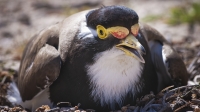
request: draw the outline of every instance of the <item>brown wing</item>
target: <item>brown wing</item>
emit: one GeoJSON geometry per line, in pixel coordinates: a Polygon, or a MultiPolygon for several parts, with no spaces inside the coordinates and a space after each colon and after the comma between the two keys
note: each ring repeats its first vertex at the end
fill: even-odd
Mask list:
{"type": "Polygon", "coordinates": [[[168,66],[168,71],[170,74],[173,80],[175,81],[177,86],[186,85],[187,85],[188,79],[189,79],[189,75],[187,71],[186,67],[183,61],[176,51],[170,46],[168,44],[164,44],[163,47],[163,54],[164,54],[166,58],[166,62],[168,66]]]}
{"type": "Polygon", "coordinates": [[[29,42],[26,47],[22,58],[19,72],[18,83],[19,90],[23,101],[32,99],[39,91],[47,87],[58,77],[61,65],[61,61],[58,50],[57,51],[58,46],[59,36],[59,26],[57,23],[56,25],[44,30],[38,35],[34,36],[29,42]]]}
{"type": "Polygon", "coordinates": [[[64,62],[67,56],[69,48],[70,48],[71,44],[79,29],[81,21],[85,21],[85,16],[88,11],[84,11],[79,13],[78,13],[71,16],[67,18],[62,22],[46,29],[41,32],[30,40],[25,50],[22,58],[19,72],[18,83],[19,90],[23,101],[31,99],[41,91],[51,85],[56,79],[59,75],[61,66],[61,63],[64,62]]]}
{"type": "Polygon", "coordinates": [[[173,84],[174,85],[180,86],[181,85],[186,85],[189,77],[184,63],[180,56],[178,54],[172,47],[169,43],[164,37],[164,36],[159,33],[158,31],[151,27],[145,24],[140,23],[140,30],[143,35],[146,39],[149,45],[150,50],[151,52],[152,60],[156,69],[158,76],[158,82],[159,82],[158,86],[158,90],[164,89],[162,88],[173,84]]]}

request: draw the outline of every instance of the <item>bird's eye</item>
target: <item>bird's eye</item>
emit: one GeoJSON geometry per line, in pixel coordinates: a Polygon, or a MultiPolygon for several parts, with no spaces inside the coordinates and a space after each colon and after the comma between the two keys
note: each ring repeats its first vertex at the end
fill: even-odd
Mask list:
{"type": "Polygon", "coordinates": [[[106,39],[108,35],[108,33],[106,29],[101,25],[97,25],[97,28],[96,26],[98,37],[101,39],[106,39]]]}
{"type": "Polygon", "coordinates": [[[138,34],[139,28],[139,24],[134,24],[136,25],[131,26],[131,31],[134,36],[137,36],[138,34]]]}

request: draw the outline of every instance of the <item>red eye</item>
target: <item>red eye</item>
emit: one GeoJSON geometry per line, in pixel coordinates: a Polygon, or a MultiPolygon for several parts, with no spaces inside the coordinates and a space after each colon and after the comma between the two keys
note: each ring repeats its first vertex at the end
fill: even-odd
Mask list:
{"type": "Polygon", "coordinates": [[[111,27],[107,29],[109,33],[110,33],[115,37],[119,39],[122,39],[126,37],[129,33],[128,29],[124,27],[118,26],[114,27],[111,27]]]}
{"type": "Polygon", "coordinates": [[[137,36],[138,34],[139,28],[139,24],[134,24],[136,25],[131,26],[131,31],[134,36],[137,36]]]}

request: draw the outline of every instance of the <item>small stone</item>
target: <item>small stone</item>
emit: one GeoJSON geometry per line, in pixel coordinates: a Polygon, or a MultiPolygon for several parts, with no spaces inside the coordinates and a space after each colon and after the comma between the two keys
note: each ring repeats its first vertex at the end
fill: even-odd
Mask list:
{"type": "Polygon", "coordinates": [[[10,69],[16,71],[20,70],[19,69],[20,63],[20,61],[16,61],[10,60],[12,61],[7,61],[4,65],[5,70],[6,69],[10,69]]]}

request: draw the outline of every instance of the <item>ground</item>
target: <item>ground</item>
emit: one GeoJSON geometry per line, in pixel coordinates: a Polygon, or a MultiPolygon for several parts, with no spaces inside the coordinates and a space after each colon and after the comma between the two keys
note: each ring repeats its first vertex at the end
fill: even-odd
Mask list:
{"type": "MultiPolygon", "coordinates": [[[[171,1],[163,0],[144,0],[140,1],[134,0],[83,0],[76,1],[62,0],[39,0],[35,1],[31,0],[0,0],[0,110],[8,111],[9,109],[12,111],[20,111],[21,107],[8,108],[12,106],[7,100],[4,96],[9,85],[9,82],[13,81],[17,81],[17,76],[21,58],[23,50],[28,40],[35,34],[45,28],[56,23],[61,21],[65,18],[74,13],[84,10],[103,6],[114,5],[123,5],[133,9],[138,13],[140,22],[148,24],[158,30],[173,46],[182,57],[190,75],[190,80],[188,84],[189,85],[199,84],[198,83],[200,72],[200,22],[194,20],[189,22],[185,21],[173,24],[170,23],[170,19],[174,18],[172,9],[179,7],[184,7],[189,13],[195,10],[191,7],[193,3],[199,3],[199,0],[185,0],[177,1],[169,0],[171,1]],[[6,104],[9,107],[5,107],[6,104]]],[[[183,87],[178,89],[174,89],[168,88],[157,95],[151,93],[140,100],[136,106],[126,106],[122,108],[122,111],[129,110],[139,110],[143,109],[150,110],[165,110],[181,111],[185,109],[195,110],[196,112],[200,111],[199,109],[200,103],[200,97],[199,86],[192,86],[188,87],[183,87]],[[167,98],[167,100],[162,100],[163,98],[167,98]],[[139,105],[146,105],[142,107],[139,105]]],[[[44,111],[44,109],[48,109],[48,107],[44,106],[37,110],[40,111],[44,111]]]]}

